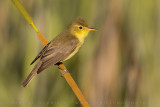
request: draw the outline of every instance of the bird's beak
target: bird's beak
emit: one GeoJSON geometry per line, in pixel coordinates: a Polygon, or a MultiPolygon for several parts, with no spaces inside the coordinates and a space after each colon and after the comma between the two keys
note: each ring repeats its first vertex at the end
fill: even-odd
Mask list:
{"type": "Polygon", "coordinates": [[[96,31],[96,29],[92,28],[87,29],[90,31],[96,31]]]}

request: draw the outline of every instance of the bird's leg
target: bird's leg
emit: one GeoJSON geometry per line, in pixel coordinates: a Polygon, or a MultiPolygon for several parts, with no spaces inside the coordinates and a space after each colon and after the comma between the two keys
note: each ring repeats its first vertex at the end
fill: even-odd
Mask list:
{"type": "Polygon", "coordinates": [[[59,62],[54,65],[57,66],[60,70],[64,71],[62,75],[61,74],[61,78],[62,76],[63,78],[65,73],[70,73],[68,70],[64,69],[58,65],[63,64],[62,62],[59,62]]]}

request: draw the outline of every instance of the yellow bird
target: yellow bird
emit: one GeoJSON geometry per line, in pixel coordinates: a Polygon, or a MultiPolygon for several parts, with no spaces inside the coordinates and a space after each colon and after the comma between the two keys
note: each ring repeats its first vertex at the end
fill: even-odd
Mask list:
{"type": "Polygon", "coordinates": [[[89,31],[95,31],[95,29],[93,28],[89,28],[86,22],[83,18],[78,18],[72,21],[72,22],[65,31],[61,33],[48,43],[37,56],[31,63],[31,65],[38,59],[40,59],[35,66],[31,72],[28,76],[24,81],[22,84],[23,87],[25,87],[36,74],[38,74],[47,68],[54,64],[56,65],[56,64],[64,61],[70,58],[77,53],[77,52],[82,45],[84,41],[86,36],[88,35],[89,31]]]}

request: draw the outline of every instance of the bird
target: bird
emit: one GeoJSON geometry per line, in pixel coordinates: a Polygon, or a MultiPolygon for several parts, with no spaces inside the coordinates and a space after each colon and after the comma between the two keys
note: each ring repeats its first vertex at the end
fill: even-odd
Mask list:
{"type": "Polygon", "coordinates": [[[50,66],[55,65],[62,62],[67,60],[69,59],[77,53],[79,49],[83,44],[85,39],[90,31],[96,31],[96,29],[92,28],[90,28],[86,22],[82,17],[77,17],[79,18],[74,19],[69,26],[65,30],[50,41],[39,53],[36,57],[31,63],[30,65],[32,65],[36,60],[37,62],[31,72],[28,76],[24,81],[22,84],[23,88],[24,86],[25,88],[30,81],[35,75],[40,73],[50,66]]]}

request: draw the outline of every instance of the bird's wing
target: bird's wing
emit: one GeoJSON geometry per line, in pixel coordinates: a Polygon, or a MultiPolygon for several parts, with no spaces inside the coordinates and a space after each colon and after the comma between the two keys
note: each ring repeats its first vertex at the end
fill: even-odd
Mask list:
{"type": "Polygon", "coordinates": [[[55,45],[50,45],[48,49],[47,47],[47,49],[42,55],[40,59],[42,62],[42,64],[37,73],[39,73],[50,66],[64,60],[68,56],[76,49],[78,41],[77,39],[72,39],[74,40],[71,40],[67,42],[59,43],[55,45]]]}
{"type": "Polygon", "coordinates": [[[47,49],[50,43],[50,41],[41,51],[31,63],[30,65],[31,65],[38,59],[39,59],[42,55],[47,49]]]}

